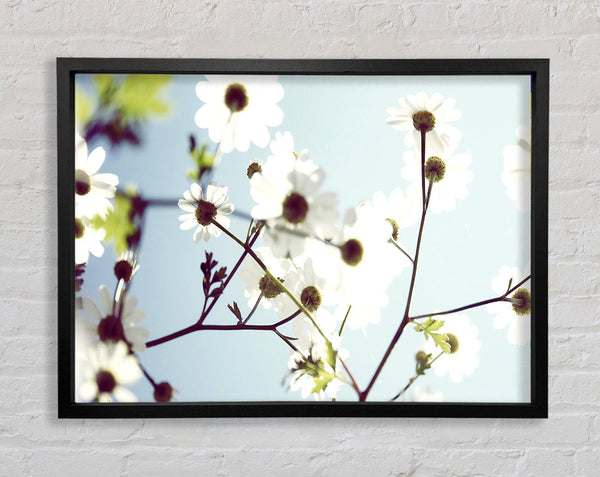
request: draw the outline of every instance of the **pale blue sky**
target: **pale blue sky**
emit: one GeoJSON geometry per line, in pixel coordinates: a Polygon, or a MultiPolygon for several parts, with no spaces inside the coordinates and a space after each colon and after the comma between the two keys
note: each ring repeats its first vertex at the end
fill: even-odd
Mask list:
{"type": "MultiPolygon", "coordinates": [[[[397,106],[397,98],[422,91],[455,98],[462,115],[454,124],[464,135],[455,152],[471,154],[474,180],[469,186],[469,198],[458,202],[455,211],[428,217],[412,311],[417,314],[440,309],[446,309],[492,297],[491,281],[502,265],[524,267],[529,260],[529,214],[519,214],[501,182],[503,147],[515,143],[515,128],[530,121],[530,80],[529,76],[373,77],[280,76],[286,94],[280,104],[285,116],[282,124],[270,132],[291,130],[298,150],[308,148],[310,157],[327,172],[322,190],[340,193],[340,214],[380,190],[387,194],[396,187],[407,189],[400,172],[403,166],[403,134],[386,125],[386,107],[397,106]]],[[[301,398],[281,384],[287,372],[288,347],[272,333],[202,331],[156,347],[141,354],[142,363],[157,381],[168,380],[179,392],[179,401],[212,401],[293,400],[301,398]]],[[[241,251],[225,237],[195,244],[191,232],[180,231],[176,204],[170,209],[149,209],[140,254],[140,269],[130,289],[148,315],[144,324],[154,339],[194,323],[202,309],[200,264],[207,249],[224,265],[233,266],[241,251]]],[[[117,173],[122,186],[136,183],[143,195],[179,199],[190,184],[185,172],[193,166],[188,151],[190,133],[214,146],[192,118],[202,104],[193,91],[199,76],[175,76],[165,92],[172,105],[172,115],[146,123],[141,146],[107,147],[107,159],[101,171],[117,173]]],[[[506,331],[492,328],[492,316],[483,308],[464,313],[478,326],[481,345],[479,368],[459,384],[430,372],[419,380],[420,387],[442,392],[446,401],[475,402],[500,402],[529,401],[529,346],[519,347],[507,343],[506,331]]],[[[362,387],[366,386],[397,327],[405,303],[409,269],[389,289],[390,302],[379,323],[361,331],[345,330],[343,345],[350,350],[349,364],[362,387]]],[[[408,326],[369,397],[373,400],[386,400],[397,392],[414,373],[414,355],[424,340],[408,326]]],[[[213,179],[229,187],[236,209],[249,212],[252,206],[246,174],[247,163],[255,157],[265,159],[270,151],[252,146],[248,152],[226,154],[213,179]]],[[[99,284],[114,288],[113,251],[109,247],[102,258],[91,257],[83,293],[97,300],[99,284]]],[[[243,284],[235,279],[207,322],[228,324],[234,321],[225,304],[235,299],[245,311],[247,303],[241,292],[243,284]]],[[[132,388],[141,401],[152,400],[152,388],[143,380],[132,388]]],[[[413,252],[417,225],[403,231],[402,242],[413,252]]],[[[266,311],[256,315],[256,322],[276,322],[276,315],[266,311]]],[[[245,220],[232,218],[232,231],[245,234],[245,220]]],[[[349,387],[341,392],[340,399],[354,400],[355,395],[349,387]]],[[[78,75],[77,82],[89,91],[89,78],[78,75]]]]}

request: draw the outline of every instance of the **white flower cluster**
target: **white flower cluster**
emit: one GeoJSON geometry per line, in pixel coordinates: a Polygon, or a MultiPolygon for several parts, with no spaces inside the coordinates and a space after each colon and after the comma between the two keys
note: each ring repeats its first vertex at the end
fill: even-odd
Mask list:
{"type": "Polygon", "coordinates": [[[76,313],[75,329],[76,333],[76,388],[79,400],[86,401],[110,402],[114,399],[121,401],[136,401],[135,395],[123,386],[135,383],[143,375],[137,360],[133,353],[146,350],[145,343],[150,335],[149,331],[139,325],[146,319],[146,312],[137,308],[138,300],[134,297],[127,297],[120,302],[114,301],[107,287],[103,285],[99,289],[100,308],[88,297],[82,298],[82,307],[76,313]]]}
{"type": "Polygon", "coordinates": [[[391,115],[387,120],[388,124],[400,131],[407,131],[404,141],[405,145],[414,149],[404,153],[405,167],[401,170],[402,177],[410,182],[406,193],[413,201],[421,202],[421,134],[417,129],[417,118],[425,113],[431,113],[431,130],[427,131],[425,145],[426,159],[433,156],[441,158],[445,164],[445,173],[442,180],[436,183],[430,199],[429,210],[436,214],[453,210],[456,206],[456,199],[465,200],[468,194],[467,184],[473,181],[473,174],[470,169],[471,161],[471,156],[465,153],[455,154],[456,149],[462,135],[458,129],[448,124],[460,118],[460,111],[454,108],[456,101],[452,98],[445,99],[439,94],[435,94],[429,97],[423,92],[398,99],[401,108],[388,108],[387,112],[391,115]]]}
{"type": "Polygon", "coordinates": [[[112,206],[109,199],[114,197],[118,183],[118,177],[114,174],[98,172],[103,164],[106,154],[102,147],[97,147],[88,155],[87,142],[76,133],[75,138],[75,264],[87,263],[90,253],[98,258],[103,254],[104,248],[101,242],[105,235],[105,230],[92,228],[91,221],[96,215],[105,218],[108,211],[112,206]]]}

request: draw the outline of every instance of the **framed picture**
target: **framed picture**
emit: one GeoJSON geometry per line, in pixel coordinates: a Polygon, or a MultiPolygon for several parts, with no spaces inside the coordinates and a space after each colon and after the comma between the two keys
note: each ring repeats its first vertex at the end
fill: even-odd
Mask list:
{"type": "Polygon", "coordinates": [[[58,95],[59,367],[59,417],[344,416],[547,417],[547,239],[549,62],[545,59],[434,60],[274,60],[58,58],[57,63],[58,95]]]}

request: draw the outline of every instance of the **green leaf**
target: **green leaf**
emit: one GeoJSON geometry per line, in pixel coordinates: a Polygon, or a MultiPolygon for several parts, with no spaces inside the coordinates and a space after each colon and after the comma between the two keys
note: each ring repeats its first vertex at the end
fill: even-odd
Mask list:
{"type": "Polygon", "coordinates": [[[120,254],[128,249],[127,237],[135,231],[134,225],[131,221],[129,216],[131,209],[131,199],[121,196],[115,196],[113,209],[107,213],[106,219],[97,216],[92,219],[90,224],[92,228],[102,229],[106,230],[105,241],[114,243],[115,253],[120,254]]]}
{"type": "Polygon", "coordinates": [[[332,376],[328,374],[319,374],[315,379],[314,377],[314,382],[315,384],[311,392],[312,394],[318,393],[325,389],[328,384],[333,380],[333,376],[332,376]]]}
{"type": "Polygon", "coordinates": [[[332,343],[328,340],[327,339],[326,344],[325,355],[326,361],[334,370],[335,368],[336,360],[337,356],[337,352],[333,349],[332,343]]]}
{"type": "Polygon", "coordinates": [[[114,94],[113,99],[114,104],[121,112],[124,117],[136,120],[143,119],[151,115],[163,115],[169,112],[170,104],[161,97],[163,88],[167,85],[170,79],[169,75],[130,74],[118,85],[114,94]]]}
{"type": "Polygon", "coordinates": [[[444,325],[444,320],[436,320],[430,317],[425,322],[421,323],[415,322],[415,331],[419,332],[423,332],[426,339],[430,338],[434,341],[435,345],[441,348],[444,352],[449,353],[450,351],[450,346],[448,342],[448,338],[446,334],[434,332],[438,330],[444,325]]]}
{"type": "Polygon", "coordinates": [[[444,352],[449,353],[450,351],[450,346],[448,342],[448,336],[445,334],[435,333],[431,333],[431,336],[434,341],[435,344],[441,348],[444,352]]]}
{"type": "Polygon", "coordinates": [[[419,323],[415,322],[415,328],[414,326],[415,331],[422,332],[424,333],[426,339],[428,339],[432,332],[440,329],[444,324],[444,320],[436,320],[432,318],[428,318],[424,323],[419,323]]]}

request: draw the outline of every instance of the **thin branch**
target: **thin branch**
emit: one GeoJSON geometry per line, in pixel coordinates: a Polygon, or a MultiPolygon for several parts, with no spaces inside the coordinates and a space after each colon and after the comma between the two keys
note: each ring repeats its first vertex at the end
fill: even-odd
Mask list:
{"type": "Polygon", "coordinates": [[[245,319],[243,320],[243,324],[246,324],[252,316],[258,307],[264,295],[263,292],[261,292],[256,301],[252,309],[245,319]]]}
{"type": "MultiPolygon", "coordinates": [[[[405,385],[403,389],[393,397],[389,400],[391,401],[395,401],[397,399],[407,391],[413,383],[417,380],[419,376],[421,376],[425,374],[424,372],[420,373],[416,372],[414,376],[410,378],[409,382],[405,385]]],[[[431,365],[444,353],[443,351],[435,357],[429,364],[430,365],[431,365]]]]}
{"type": "Polygon", "coordinates": [[[388,241],[392,244],[401,252],[412,262],[410,263],[414,263],[414,261],[412,257],[395,241],[392,239],[391,239],[388,241]]]}
{"type": "Polygon", "coordinates": [[[262,325],[251,325],[242,323],[238,323],[234,325],[221,325],[201,324],[197,323],[191,326],[165,336],[147,342],[145,347],[150,348],[158,345],[192,333],[198,331],[206,330],[229,331],[247,330],[262,331],[272,331],[277,330],[277,328],[291,321],[301,313],[300,310],[298,310],[288,317],[272,324],[262,325]]]}
{"type": "MultiPolygon", "coordinates": [[[[409,320],[409,312],[415,284],[421,243],[426,215],[431,194],[433,183],[434,182],[430,181],[427,196],[425,200],[418,235],[411,279],[406,306],[403,318],[394,336],[367,387],[364,391],[359,394],[359,401],[365,401],[369,393],[393,350],[409,320]]],[[[423,146],[421,151],[422,157],[422,162],[424,163],[425,150],[423,146]]],[[[422,134],[422,145],[424,145],[424,138],[422,134]]]]}
{"type": "Polygon", "coordinates": [[[477,302],[471,304],[448,310],[444,311],[425,314],[415,316],[408,319],[411,321],[417,319],[450,314],[473,308],[496,302],[504,301],[508,296],[531,278],[531,274],[529,276],[522,280],[516,285],[508,289],[506,293],[498,297],[493,298],[477,302]]]}
{"type": "MultiPolygon", "coordinates": [[[[223,284],[223,292],[226,288],[247,255],[258,238],[260,233],[260,227],[255,233],[254,237],[244,246],[244,250],[242,254],[227,277],[223,284]]],[[[215,305],[218,300],[224,293],[221,293],[215,297],[207,309],[203,312],[198,320],[197,324],[202,324],[215,305]]]]}
{"type": "Polygon", "coordinates": [[[340,329],[337,335],[341,337],[343,331],[348,317],[351,309],[352,305],[350,305],[346,313],[340,328],[340,329]]]}

